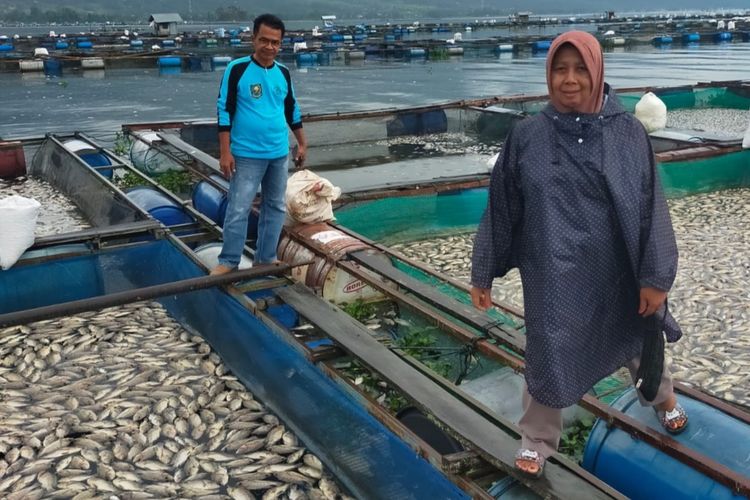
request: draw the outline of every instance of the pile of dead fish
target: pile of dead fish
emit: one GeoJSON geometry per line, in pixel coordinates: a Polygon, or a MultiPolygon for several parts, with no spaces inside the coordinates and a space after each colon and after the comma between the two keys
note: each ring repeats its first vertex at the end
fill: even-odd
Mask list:
{"type": "Polygon", "coordinates": [[[37,178],[24,176],[8,181],[0,181],[0,193],[3,197],[16,195],[34,199],[42,205],[39,213],[35,233],[37,237],[81,230],[90,228],[90,224],[83,218],[74,204],[56,189],[46,182],[37,178]]]}
{"type": "MultiPolygon", "coordinates": [[[[703,388],[721,398],[744,405],[750,405],[750,285],[750,189],[736,189],[669,200],[670,210],[679,248],[680,260],[677,277],[670,294],[670,308],[684,330],[684,338],[675,344],[669,344],[668,355],[675,378],[703,388]]],[[[427,262],[435,269],[469,282],[473,233],[420,241],[393,247],[410,257],[427,262]]],[[[494,280],[493,295],[495,299],[522,308],[523,296],[519,272],[515,269],[503,278],[494,280]]]]}
{"type": "Polygon", "coordinates": [[[205,498],[320,499],[346,498],[317,458],[307,451],[292,432],[249,393],[202,338],[186,332],[157,303],[141,303],[0,330],[0,497],[10,499],[65,498],[104,498],[117,499],[195,497],[205,498]]]}
{"type": "Polygon", "coordinates": [[[683,109],[670,110],[667,114],[667,128],[688,129],[725,134],[729,134],[740,137],[748,127],[750,123],[750,111],[741,109],[723,108],[689,108],[683,109]]]}
{"type": "Polygon", "coordinates": [[[403,145],[412,146],[427,155],[441,154],[446,155],[454,155],[470,153],[484,155],[492,155],[496,153],[498,149],[498,144],[490,145],[477,141],[475,137],[462,133],[441,133],[439,134],[417,135],[410,135],[393,137],[376,143],[378,145],[389,147],[403,145]]]}

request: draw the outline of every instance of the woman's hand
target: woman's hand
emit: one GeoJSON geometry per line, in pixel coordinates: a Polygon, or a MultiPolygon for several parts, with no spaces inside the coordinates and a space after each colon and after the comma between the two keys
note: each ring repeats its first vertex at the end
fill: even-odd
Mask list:
{"type": "Polygon", "coordinates": [[[655,313],[665,301],[667,297],[667,292],[653,287],[644,287],[640,289],[640,301],[638,313],[643,317],[647,317],[655,313]]]}
{"type": "Polygon", "coordinates": [[[475,287],[472,287],[471,292],[471,297],[473,305],[478,309],[484,311],[488,310],[492,306],[491,289],[487,289],[475,287]]]}

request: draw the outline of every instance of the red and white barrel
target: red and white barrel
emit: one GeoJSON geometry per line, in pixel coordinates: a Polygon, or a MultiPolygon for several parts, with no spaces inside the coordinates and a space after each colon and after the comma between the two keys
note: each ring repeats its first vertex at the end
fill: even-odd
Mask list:
{"type": "MultiPolygon", "coordinates": [[[[384,295],[361,280],[338,268],[335,263],[351,252],[373,248],[366,243],[324,223],[304,224],[288,227],[285,230],[296,235],[294,239],[287,234],[282,237],[278,250],[278,255],[281,260],[294,267],[292,271],[292,277],[322,294],[323,298],[337,304],[351,303],[357,300],[370,301],[383,299],[384,295]],[[310,249],[315,247],[325,254],[325,258],[310,249]],[[312,261],[309,265],[296,266],[301,263],[312,261]]],[[[384,261],[389,261],[387,256],[382,255],[384,261]]]]}

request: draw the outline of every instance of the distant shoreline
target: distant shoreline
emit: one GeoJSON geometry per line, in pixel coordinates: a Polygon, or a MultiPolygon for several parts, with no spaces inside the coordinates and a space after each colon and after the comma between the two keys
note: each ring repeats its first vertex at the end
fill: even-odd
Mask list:
{"type": "MultiPolygon", "coordinates": [[[[117,31],[125,29],[139,31],[145,33],[151,29],[147,22],[97,22],[95,23],[61,24],[54,23],[10,24],[0,24],[0,35],[11,36],[16,35],[23,36],[44,34],[50,31],[75,34],[81,33],[117,31]]],[[[497,24],[507,23],[510,16],[506,13],[501,15],[480,17],[476,16],[464,16],[429,18],[394,18],[340,19],[336,21],[336,26],[342,28],[359,25],[410,25],[416,21],[422,24],[461,23],[466,24],[475,23],[484,24],[493,21],[497,24]]],[[[616,19],[621,21],[625,18],[642,19],[703,19],[707,20],[736,17],[750,18],[750,9],[666,10],[653,11],[615,12],[616,19]]],[[[592,13],[530,13],[530,23],[567,21],[574,19],[578,22],[590,22],[607,21],[603,11],[592,13]]],[[[179,26],[178,31],[190,31],[212,30],[222,27],[252,27],[252,20],[230,21],[210,21],[192,20],[179,26]]],[[[319,19],[291,19],[285,21],[288,30],[293,31],[309,30],[316,26],[322,27],[323,22],[319,19]]]]}

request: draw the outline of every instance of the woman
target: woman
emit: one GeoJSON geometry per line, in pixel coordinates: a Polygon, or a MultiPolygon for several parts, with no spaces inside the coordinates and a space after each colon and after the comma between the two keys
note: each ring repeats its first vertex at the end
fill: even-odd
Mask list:
{"type": "MultiPolygon", "coordinates": [[[[677,341],[682,331],[665,308],[665,300],[676,274],[677,250],[668,210],[655,170],[654,156],[646,132],[639,122],[622,108],[616,96],[603,79],[603,58],[598,41],[586,32],[568,32],[555,39],[547,57],[547,80],[550,102],[542,112],[519,123],[511,132],[492,174],[488,204],[476,235],[472,264],[472,301],[482,311],[491,306],[491,281],[518,266],[523,283],[527,335],[524,410],[521,420],[522,442],[514,464],[521,472],[539,477],[546,458],[556,451],[562,429],[561,409],[574,404],[600,380],[626,364],[635,378],[644,337],[646,316],[665,313],[664,330],[669,341],[677,341]]],[[[649,403],[639,394],[642,405],[653,405],[664,428],[671,433],[681,432],[687,426],[687,415],[676,401],[669,372],[665,368],[656,397],[649,403]]]]}

